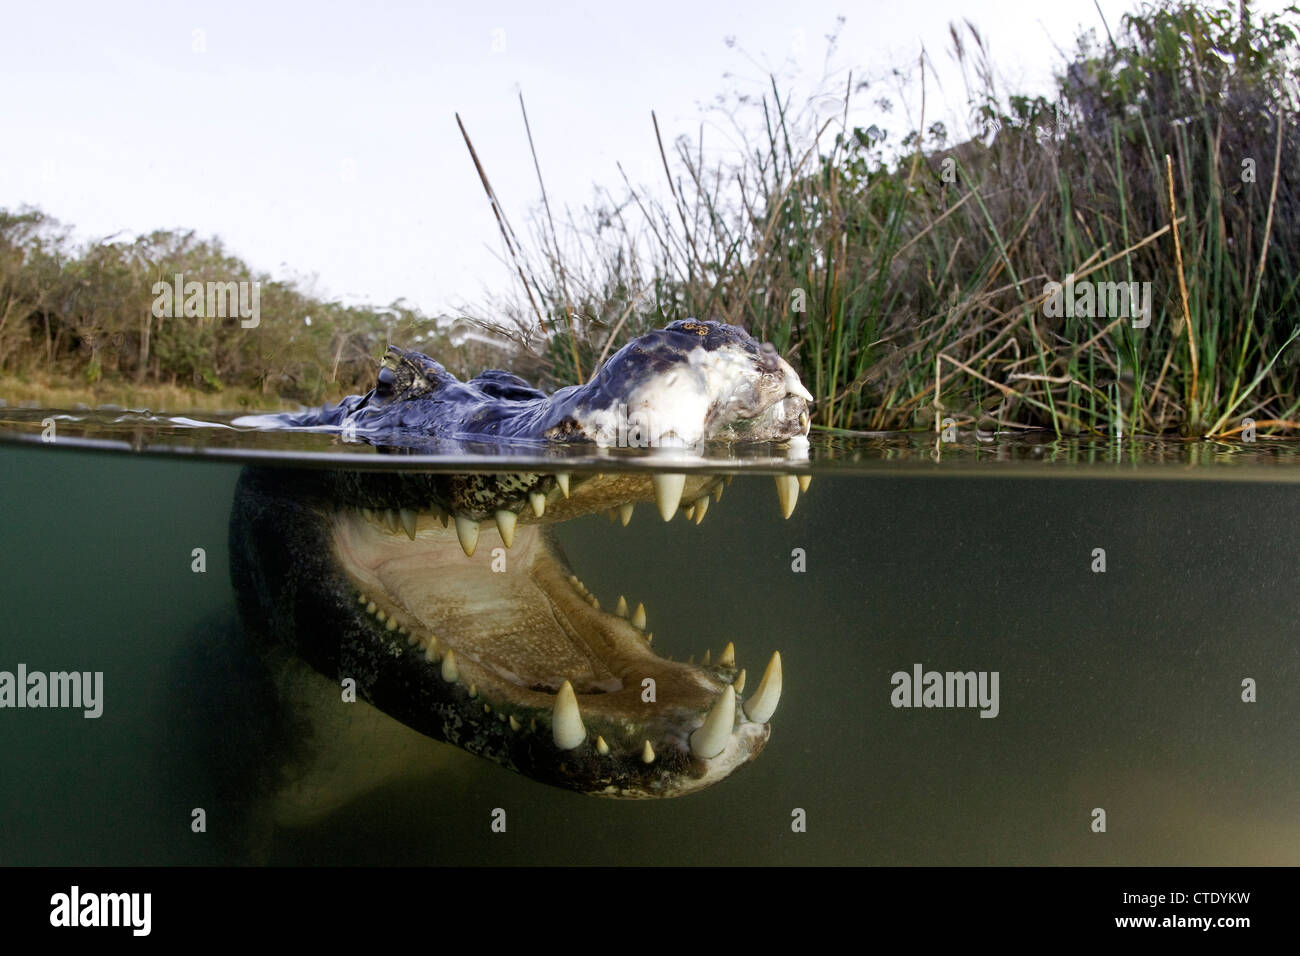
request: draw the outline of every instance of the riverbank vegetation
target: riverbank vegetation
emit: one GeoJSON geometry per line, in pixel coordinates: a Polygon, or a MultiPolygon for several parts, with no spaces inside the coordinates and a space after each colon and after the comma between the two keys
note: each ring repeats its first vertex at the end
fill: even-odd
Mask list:
{"type": "MultiPolygon", "coordinates": [[[[555,386],[582,380],[625,340],[677,317],[715,318],[742,325],[786,354],[817,399],[813,421],[824,429],[931,428],[946,418],[993,428],[1048,427],[1065,433],[1231,435],[1250,417],[1261,433],[1300,434],[1300,162],[1297,11],[1264,16],[1238,6],[1160,0],[1113,24],[1083,33],[1049,97],[1002,93],[987,46],[974,25],[952,28],[953,47],[971,81],[968,131],[960,136],[923,116],[915,129],[858,128],[846,120],[853,97],[879,95],[847,77],[836,114],[795,104],[776,79],[765,93],[735,98],[729,116],[742,148],[716,160],[697,137],[665,143],[656,121],[652,129],[668,188],[663,192],[632,184],[576,217],[557,222],[544,201],[517,236],[501,212],[514,292],[477,310],[472,319],[517,343],[515,366],[555,386]]],[[[423,347],[461,374],[502,360],[451,348],[446,324],[402,306],[359,308],[318,301],[290,284],[264,283],[259,328],[238,334],[238,320],[152,319],[150,277],[256,278],[215,241],[168,233],[70,251],[39,211],[0,214],[0,374],[11,380],[39,373],[84,383],[174,384],[315,402],[366,387],[385,340],[423,347]]]]}

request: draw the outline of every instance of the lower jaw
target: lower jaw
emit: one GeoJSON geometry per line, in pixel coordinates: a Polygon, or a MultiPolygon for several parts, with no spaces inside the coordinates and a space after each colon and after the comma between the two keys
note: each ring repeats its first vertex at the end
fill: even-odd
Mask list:
{"type": "MultiPolygon", "coordinates": [[[[582,734],[557,741],[556,696],[553,677],[540,677],[525,688],[502,680],[499,672],[512,670],[508,663],[486,661],[481,648],[471,650],[463,640],[437,637],[438,626],[413,618],[401,603],[377,585],[377,575],[368,572],[360,578],[348,573],[352,627],[365,633],[384,663],[381,677],[368,685],[364,695],[382,710],[432,738],[446,741],[537,780],[586,793],[627,798],[677,796],[707,787],[723,779],[762,751],[771,730],[767,724],[749,720],[741,706],[736,706],[735,726],[721,750],[705,760],[692,752],[691,739],[717,697],[738,677],[731,661],[706,668],[669,662],[648,654],[637,675],[652,667],[666,704],[648,705],[641,701],[642,679],[631,674],[603,688],[576,678],[582,734]],[[684,708],[671,706],[673,687],[700,704],[684,708]]],[[[538,528],[520,528],[509,555],[514,572],[545,583],[553,606],[579,604],[587,618],[603,617],[603,625],[636,633],[630,622],[588,607],[581,583],[566,571],[538,528]],[[555,595],[561,587],[573,593],[555,595]]],[[[420,543],[437,538],[436,553],[453,561],[465,572],[505,586],[508,575],[473,566],[493,561],[491,541],[470,559],[462,553],[452,532],[441,529],[432,516],[421,516],[417,529],[420,543]]],[[[336,519],[337,540],[350,544],[356,518],[344,510],[336,519]]],[[[374,546],[398,553],[414,544],[397,534],[374,546]]],[[[340,548],[356,561],[355,548],[340,548]]],[[[370,552],[368,564],[379,560],[370,552]]]]}

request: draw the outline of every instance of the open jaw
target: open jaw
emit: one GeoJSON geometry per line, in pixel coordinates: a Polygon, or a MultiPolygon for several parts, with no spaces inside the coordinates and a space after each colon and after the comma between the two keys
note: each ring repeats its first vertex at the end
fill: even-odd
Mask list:
{"type": "MultiPolygon", "coordinates": [[[[595,512],[627,522],[637,501],[651,501],[665,519],[683,511],[698,522],[726,485],[721,477],[706,475],[314,473],[249,468],[241,479],[232,526],[233,575],[249,629],[290,649],[332,680],[355,679],[358,696],[408,726],[544,782],[592,794],[622,797],[668,797],[699,790],[721,780],[763,750],[781,691],[781,658],[775,653],[761,673],[741,669],[732,644],[713,648],[700,663],[674,661],[656,654],[645,608],[620,599],[614,608],[601,608],[555,546],[550,524],[595,512]]],[[[779,505],[787,517],[807,479],[777,478],[779,505]]]]}

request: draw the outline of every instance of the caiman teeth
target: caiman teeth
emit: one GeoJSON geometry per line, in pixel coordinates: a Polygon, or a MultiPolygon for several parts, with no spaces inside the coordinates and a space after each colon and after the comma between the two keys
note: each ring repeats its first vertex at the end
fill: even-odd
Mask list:
{"type": "Polygon", "coordinates": [[[449,648],[442,661],[441,668],[441,675],[444,681],[451,683],[455,683],[459,677],[459,673],[454,650],[449,648]]]}
{"type": "Polygon", "coordinates": [[[600,756],[605,756],[609,754],[610,750],[609,746],[605,741],[602,736],[598,735],[595,744],[597,752],[600,756]]]}
{"type": "Polygon", "coordinates": [[[400,527],[397,512],[391,508],[387,508],[384,513],[384,518],[385,524],[390,532],[396,533],[400,527]]]}
{"type": "Polygon", "coordinates": [[[665,522],[671,521],[680,503],[686,480],[686,474],[657,474],[652,477],[658,510],[665,522]]]}
{"type": "Polygon", "coordinates": [[[709,497],[706,495],[695,501],[693,506],[695,510],[694,521],[697,526],[701,524],[708,509],[710,501],[709,497]]]}
{"type": "Polygon", "coordinates": [[[782,687],[782,675],[780,652],[774,652],[756,691],[743,706],[744,712],[753,722],[764,723],[773,715],[779,701],[782,687]]]}
{"type": "Polygon", "coordinates": [[[637,607],[634,612],[631,618],[631,624],[641,630],[645,630],[647,624],[646,611],[643,603],[638,603],[637,607]]]}
{"type": "Polygon", "coordinates": [[[559,689],[554,707],[552,729],[554,743],[561,750],[572,750],[581,744],[586,738],[586,729],[582,722],[575,693],[570,682],[566,679],[559,689]]]}
{"type": "Polygon", "coordinates": [[[517,519],[517,515],[511,511],[502,509],[495,512],[495,518],[498,529],[503,542],[508,549],[512,546],[517,519]]]}
{"type": "Polygon", "coordinates": [[[783,518],[789,519],[795,509],[798,498],[799,490],[798,479],[792,475],[776,475],[775,479],[779,503],[783,518]]]}
{"type": "Polygon", "coordinates": [[[540,518],[544,516],[546,503],[546,495],[539,491],[531,491],[528,496],[535,517],[540,518]]]}
{"type": "Polygon", "coordinates": [[[645,739],[641,758],[644,763],[649,764],[653,762],[655,758],[655,752],[649,740],[650,739],[645,739]]]}
{"type": "Polygon", "coordinates": [[[746,681],[746,669],[742,668],[732,685],[736,693],[739,694],[743,692],[746,681]]]}
{"type": "Polygon", "coordinates": [[[634,510],[634,503],[629,502],[619,506],[619,514],[622,526],[626,527],[630,523],[634,510]]]}
{"type": "Polygon", "coordinates": [[[414,541],[416,537],[417,519],[417,513],[413,510],[405,507],[400,509],[399,516],[402,527],[410,540],[414,541]]]}
{"type": "Polygon", "coordinates": [[[618,617],[627,618],[629,614],[629,608],[625,596],[620,595],[614,612],[618,617]]]}
{"type": "Polygon", "coordinates": [[[732,667],[735,665],[735,653],[734,642],[728,642],[719,656],[717,664],[721,666],[732,667]]]}
{"type": "Polygon", "coordinates": [[[467,556],[472,556],[475,551],[479,534],[479,524],[471,518],[458,514],[455,518],[456,531],[460,543],[467,556]]]}
{"type": "Polygon", "coordinates": [[[570,497],[570,473],[556,473],[556,482],[566,500],[570,497]]]}
{"type": "Polygon", "coordinates": [[[702,725],[690,735],[690,747],[693,754],[704,759],[710,759],[717,756],[725,749],[734,726],[735,716],[735,693],[732,687],[728,684],[702,725]]]}
{"type": "Polygon", "coordinates": [[[811,475],[804,474],[798,476],[798,482],[800,491],[806,493],[811,483],[811,475]]]}
{"type": "Polygon", "coordinates": [[[707,648],[701,660],[701,665],[706,667],[710,664],[711,652],[707,648]]]}

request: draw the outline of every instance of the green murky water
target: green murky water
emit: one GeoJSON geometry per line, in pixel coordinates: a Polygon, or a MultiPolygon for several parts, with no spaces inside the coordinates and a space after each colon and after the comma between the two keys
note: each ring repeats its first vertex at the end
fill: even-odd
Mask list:
{"type": "MultiPolygon", "coordinates": [[[[883,436],[814,441],[805,460],[788,461],[768,447],[690,467],[739,475],[702,524],[664,523],[644,504],[626,529],[595,515],[560,525],[559,542],[588,587],[609,607],[621,593],[648,607],[658,651],[684,656],[733,642],[751,674],[779,648],[786,682],[766,751],[713,790],[672,801],[612,802],[551,789],[445,746],[431,744],[408,777],[382,780],[338,811],[308,826],[253,829],[255,783],[277,757],[255,673],[241,640],[228,573],[227,524],[241,462],[275,459],[371,467],[504,470],[500,457],[381,455],[326,434],[263,435],[114,413],[59,419],[54,444],[39,442],[45,412],[4,410],[0,670],[103,672],[102,717],[88,720],[77,710],[0,708],[0,863],[77,865],[235,861],[445,863],[1300,864],[1300,588],[1296,587],[1300,452],[1282,443],[959,441],[883,436]],[[979,707],[896,707],[896,678],[925,671],[998,673],[997,717],[981,719],[979,707]],[[782,520],[771,474],[782,470],[815,476],[790,520],[782,520]],[[193,809],[204,808],[208,831],[192,832],[193,809]],[[496,808],[507,811],[507,833],[491,831],[496,808]],[[204,548],[206,571],[193,571],[193,549],[204,548]],[[1105,809],[1106,832],[1093,832],[1096,808],[1105,809]],[[796,810],[806,818],[806,833],[791,830],[796,810]],[[1254,682],[1254,702],[1243,701],[1243,682],[1254,682]]],[[[509,459],[508,468],[559,463],[574,471],[651,466],[642,456],[544,448],[509,459]]],[[[364,754],[350,772],[366,775],[364,754]]]]}

